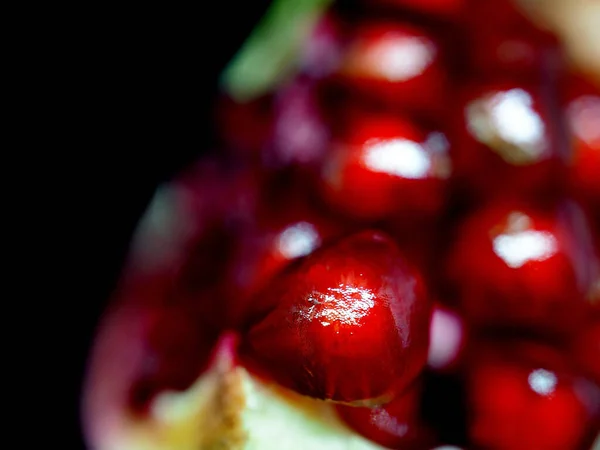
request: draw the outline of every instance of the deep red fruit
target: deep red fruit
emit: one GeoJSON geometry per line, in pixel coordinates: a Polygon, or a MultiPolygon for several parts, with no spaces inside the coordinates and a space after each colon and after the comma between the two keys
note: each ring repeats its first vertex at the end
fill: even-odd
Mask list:
{"type": "Polygon", "coordinates": [[[477,325],[512,326],[543,332],[567,331],[578,323],[587,308],[594,284],[598,278],[598,267],[591,243],[590,231],[580,210],[573,203],[565,203],[554,209],[544,210],[514,203],[500,203],[476,211],[459,226],[446,263],[446,272],[453,285],[465,315],[477,325]]]}
{"type": "Polygon", "coordinates": [[[387,400],[410,384],[424,366],[427,355],[430,308],[419,274],[410,267],[393,241],[381,232],[365,231],[317,250],[275,280],[257,299],[256,311],[258,318],[247,334],[244,352],[250,365],[256,366],[281,385],[312,397],[348,403],[387,400]]]}
{"type": "Polygon", "coordinates": [[[554,120],[549,96],[542,95],[538,87],[520,82],[507,81],[503,82],[491,82],[472,86],[463,92],[459,108],[458,121],[454,130],[452,152],[455,174],[468,190],[468,195],[478,197],[502,196],[507,193],[527,196],[540,193],[546,197],[561,189],[560,169],[564,166],[567,149],[561,146],[561,124],[554,120]]]}
{"type": "Polygon", "coordinates": [[[597,416],[599,404],[598,388],[586,380],[572,374],[562,355],[542,346],[530,346],[521,342],[520,346],[496,344],[482,347],[474,356],[467,374],[467,399],[470,416],[469,431],[472,442],[479,448],[494,450],[523,450],[527,449],[566,450],[585,448],[584,444],[590,437],[597,416]]]}
{"type": "Polygon", "coordinates": [[[468,14],[465,16],[467,20],[467,31],[469,38],[469,46],[467,50],[471,61],[472,69],[476,74],[494,76],[501,74],[517,75],[521,78],[526,77],[537,82],[550,76],[555,76],[557,70],[560,66],[559,42],[555,35],[536,26],[518,10],[513,1],[509,0],[493,0],[479,1],[475,0],[470,2],[468,14]]]}
{"type": "Polygon", "coordinates": [[[402,107],[423,113],[436,113],[443,109],[447,74],[442,61],[440,47],[435,38],[426,31],[413,26],[395,22],[372,22],[364,21],[349,31],[350,41],[347,45],[338,70],[334,79],[347,88],[353,95],[362,94],[369,98],[375,98],[380,102],[395,107],[402,107]]]}
{"type": "Polygon", "coordinates": [[[600,156],[600,92],[591,85],[580,80],[572,80],[567,93],[568,97],[565,108],[570,134],[570,140],[572,148],[572,158],[570,162],[570,181],[576,195],[577,195],[597,208],[600,208],[600,156]]]}
{"type": "Polygon", "coordinates": [[[384,405],[371,408],[365,407],[356,407],[344,405],[337,405],[337,412],[346,423],[356,431],[370,440],[386,447],[417,450],[428,448],[435,442],[432,433],[423,422],[419,414],[421,386],[415,385],[398,397],[384,405]]]}
{"type": "Polygon", "coordinates": [[[375,114],[364,114],[350,118],[346,124],[346,131],[336,139],[322,166],[321,192],[332,206],[351,216],[363,219],[379,219],[400,213],[404,216],[416,215],[428,217],[439,212],[444,203],[447,184],[451,169],[448,153],[449,143],[441,132],[428,132],[410,119],[397,115],[379,113],[375,114]]]}

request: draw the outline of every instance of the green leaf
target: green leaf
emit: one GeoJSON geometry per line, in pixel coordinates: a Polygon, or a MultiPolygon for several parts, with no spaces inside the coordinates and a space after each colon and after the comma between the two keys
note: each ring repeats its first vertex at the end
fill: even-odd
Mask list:
{"type": "Polygon", "coordinates": [[[274,0],[263,18],[221,75],[221,85],[225,92],[237,100],[242,102],[250,100],[270,91],[290,77],[296,69],[301,46],[315,22],[333,0],[274,0]]]}

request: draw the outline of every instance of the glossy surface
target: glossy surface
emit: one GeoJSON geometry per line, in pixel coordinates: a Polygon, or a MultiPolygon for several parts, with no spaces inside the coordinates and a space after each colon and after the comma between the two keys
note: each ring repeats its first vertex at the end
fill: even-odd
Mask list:
{"type": "Polygon", "coordinates": [[[580,211],[572,204],[564,204],[556,209],[544,210],[516,203],[500,203],[475,212],[461,224],[453,242],[446,266],[447,274],[456,289],[456,294],[464,312],[470,320],[479,325],[515,326],[545,332],[566,331],[581,320],[594,285],[597,267],[590,243],[590,231],[580,211]]]}
{"type": "Polygon", "coordinates": [[[434,214],[443,207],[445,190],[451,171],[451,165],[448,153],[450,144],[441,132],[428,132],[410,119],[397,115],[374,113],[353,116],[348,120],[346,132],[335,141],[322,166],[321,178],[322,184],[321,191],[331,205],[351,216],[368,219],[377,219],[400,213],[425,216],[434,214]]]}
{"type": "Polygon", "coordinates": [[[498,345],[481,348],[472,361],[468,374],[467,394],[470,416],[470,435],[473,442],[478,447],[495,450],[507,450],[525,449],[570,450],[585,447],[591,443],[590,438],[598,411],[598,388],[571,373],[562,356],[551,349],[537,346],[529,347],[522,342],[515,352],[514,347],[498,345]]]}
{"type": "Polygon", "coordinates": [[[247,333],[244,352],[247,360],[282,385],[312,397],[349,403],[370,400],[381,401],[402,390],[414,380],[426,362],[430,308],[420,277],[407,263],[393,241],[381,233],[364,231],[316,251],[273,282],[259,297],[260,304],[256,305],[257,318],[247,333]]]}
{"type": "Polygon", "coordinates": [[[366,21],[347,31],[351,37],[347,46],[335,79],[350,90],[352,94],[360,94],[395,107],[402,107],[421,112],[438,112],[442,106],[445,93],[446,74],[441,58],[439,44],[429,33],[412,25],[390,22],[370,22],[366,21]]]}
{"type": "Polygon", "coordinates": [[[260,203],[255,211],[256,215],[252,225],[247,227],[239,238],[239,242],[229,261],[226,272],[227,282],[224,288],[228,301],[227,314],[230,324],[237,326],[242,323],[247,315],[254,307],[254,297],[262,290],[266,289],[277,274],[284,270],[294,261],[310,254],[325,243],[346,233],[352,228],[351,224],[341,223],[306,199],[301,185],[289,180],[277,180],[266,185],[263,190],[260,203]]]}
{"type": "Polygon", "coordinates": [[[420,416],[420,386],[416,385],[400,396],[385,405],[372,408],[337,405],[337,412],[344,421],[357,432],[380,445],[391,448],[413,449],[415,450],[427,448],[435,442],[432,433],[423,422],[420,416]]]}
{"type": "Polygon", "coordinates": [[[535,194],[546,197],[561,190],[560,168],[564,168],[567,149],[561,142],[562,125],[553,119],[551,105],[538,86],[509,81],[502,81],[470,86],[461,93],[460,115],[455,116],[456,122],[453,138],[452,155],[457,177],[465,186],[470,196],[502,196],[508,194],[531,196],[535,194]]]}

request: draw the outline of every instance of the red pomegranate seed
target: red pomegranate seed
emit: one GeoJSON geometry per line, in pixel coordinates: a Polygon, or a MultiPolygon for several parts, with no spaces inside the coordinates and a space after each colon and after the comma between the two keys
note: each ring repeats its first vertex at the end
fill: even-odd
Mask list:
{"type": "Polygon", "coordinates": [[[308,396],[347,403],[385,400],[406,388],[423,368],[427,355],[430,308],[420,277],[408,264],[392,240],[380,232],[364,231],[316,251],[292,267],[269,286],[257,299],[262,304],[256,306],[257,319],[246,334],[245,353],[249,363],[282,385],[308,396]]]}
{"type": "Polygon", "coordinates": [[[334,207],[353,217],[374,220],[400,214],[404,217],[412,215],[429,217],[442,209],[451,168],[448,152],[449,143],[441,132],[428,132],[410,119],[397,115],[379,113],[362,115],[348,119],[346,133],[336,139],[322,166],[321,191],[329,203],[334,207]]]}
{"type": "Polygon", "coordinates": [[[588,306],[589,296],[597,279],[598,267],[591,242],[590,231],[580,210],[572,203],[564,204],[554,209],[544,210],[514,202],[495,204],[475,212],[460,225],[452,244],[446,264],[446,272],[454,286],[463,310],[467,317],[477,325],[515,326],[542,332],[557,332],[567,331],[579,323],[588,306]]]}
{"type": "Polygon", "coordinates": [[[389,448],[418,449],[428,448],[435,442],[432,431],[425,425],[420,416],[420,385],[416,385],[387,404],[371,408],[365,407],[356,407],[344,405],[337,405],[336,409],[341,418],[354,430],[372,441],[389,448]]]}
{"type": "Polygon", "coordinates": [[[445,93],[447,74],[441,58],[441,50],[436,38],[426,31],[411,25],[388,21],[361,23],[349,31],[350,39],[337,72],[333,78],[341,85],[347,88],[351,95],[362,95],[397,108],[405,108],[429,115],[438,113],[445,108],[445,93]]]}
{"type": "Polygon", "coordinates": [[[560,354],[538,345],[530,346],[525,342],[511,345],[493,344],[487,346],[483,344],[473,356],[467,377],[467,399],[470,416],[469,431],[472,442],[478,447],[501,450],[530,449],[566,450],[589,447],[584,446],[594,429],[594,422],[597,418],[600,397],[598,387],[571,373],[560,354]]]}
{"type": "Polygon", "coordinates": [[[470,86],[462,95],[460,115],[455,116],[457,123],[454,129],[452,152],[455,175],[467,188],[466,195],[477,197],[502,196],[508,194],[527,196],[537,195],[546,198],[554,193],[562,191],[560,170],[564,168],[567,150],[561,143],[561,124],[554,119],[553,107],[548,96],[542,94],[539,87],[519,81],[499,81],[470,86]]]}

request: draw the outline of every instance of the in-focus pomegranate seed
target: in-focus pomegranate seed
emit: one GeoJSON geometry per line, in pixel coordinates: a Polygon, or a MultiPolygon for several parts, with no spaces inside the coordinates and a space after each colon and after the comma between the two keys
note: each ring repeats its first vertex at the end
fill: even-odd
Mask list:
{"type": "Polygon", "coordinates": [[[256,310],[257,317],[247,333],[246,342],[242,344],[249,362],[282,385],[312,397],[347,403],[388,400],[411,384],[426,363],[430,315],[430,305],[419,275],[408,263],[392,240],[380,232],[364,231],[316,251],[291,267],[258,296],[256,310]]]}

